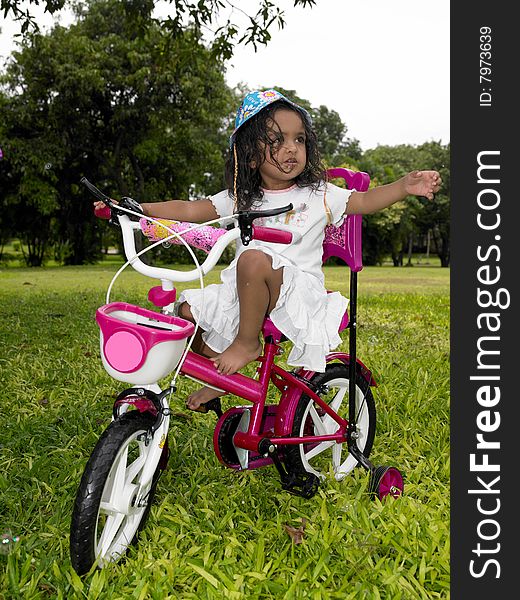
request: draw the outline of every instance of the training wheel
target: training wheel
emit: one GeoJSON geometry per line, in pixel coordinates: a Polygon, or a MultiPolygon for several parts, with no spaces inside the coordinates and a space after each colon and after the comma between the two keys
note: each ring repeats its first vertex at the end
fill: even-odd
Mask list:
{"type": "Polygon", "coordinates": [[[381,500],[382,500],[387,496],[391,496],[397,498],[403,494],[404,488],[403,476],[399,470],[395,467],[379,466],[372,471],[369,487],[369,493],[381,500]]]}

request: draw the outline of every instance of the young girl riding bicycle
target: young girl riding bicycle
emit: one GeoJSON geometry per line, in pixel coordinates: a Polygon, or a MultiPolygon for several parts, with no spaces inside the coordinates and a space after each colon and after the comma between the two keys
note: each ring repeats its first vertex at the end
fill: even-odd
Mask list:
{"type": "MultiPolygon", "coordinates": [[[[220,373],[232,374],[259,357],[262,349],[259,336],[264,318],[268,315],[273,323],[293,344],[287,363],[320,372],[325,371],[325,356],[340,344],[338,329],[348,302],[339,292],[327,293],[321,266],[324,234],[327,224],[339,224],[345,214],[370,214],[381,210],[410,195],[424,196],[431,200],[440,187],[441,179],[437,171],[414,171],[392,183],[361,192],[340,188],[326,181],[310,116],[306,111],[275,90],[248,93],[238,111],[226,166],[226,189],[212,197],[191,202],[179,200],[141,204],[144,215],[200,223],[232,215],[241,210],[278,208],[291,203],[294,210],[255,224],[292,230],[302,234],[299,242],[286,245],[254,240],[246,247],[238,239],[235,259],[221,274],[221,282],[200,289],[185,290],[180,297],[179,316],[198,324],[202,332],[193,346],[196,351],[211,358],[220,373]]],[[[188,397],[187,406],[193,410],[198,410],[219,394],[213,389],[205,387],[188,397]]]]}

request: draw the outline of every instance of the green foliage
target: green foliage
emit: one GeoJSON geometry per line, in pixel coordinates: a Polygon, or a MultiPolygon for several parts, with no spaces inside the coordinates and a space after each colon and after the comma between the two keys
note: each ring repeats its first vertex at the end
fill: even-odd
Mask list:
{"type": "MultiPolygon", "coordinates": [[[[38,25],[31,11],[31,7],[25,2],[18,0],[0,0],[0,10],[3,11],[3,17],[12,16],[16,21],[20,22],[20,30],[22,34],[34,30],[38,30],[38,25]]],[[[45,12],[54,13],[62,9],[68,0],[30,0],[30,4],[39,4],[44,6],[45,12]]]]}
{"type": "MultiPolygon", "coordinates": [[[[219,190],[230,112],[236,103],[232,93],[224,83],[224,65],[204,47],[195,31],[188,29],[172,40],[146,13],[142,13],[142,35],[136,36],[133,22],[128,20],[123,3],[113,0],[94,0],[78,7],[78,22],[69,28],[55,27],[49,35],[28,35],[1,80],[3,84],[2,106],[6,115],[2,133],[7,142],[4,146],[4,167],[12,172],[6,194],[12,203],[32,211],[36,219],[50,214],[56,216],[57,231],[46,230],[41,243],[50,244],[53,236],[60,245],[65,263],[78,264],[98,258],[99,230],[91,211],[91,202],[77,184],[85,174],[110,194],[135,196],[138,201],[160,200],[174,196],[186,197],[191,193],[210,193],[219,190]]],[[[34,239],[38,232],[28,229],[23,218],[18,229],[34,239]]]]}
{"type": "MultiPolygon", "coordinates": [[[[144,599],[325,599],[449,599],[450,550],[449,527],[449,270],[419,267],[412,269],[366,268],[360,273],[358,356],[374,372],[378,425],[372,459],[377,464],[395,465],[405,472],[405,495],[397,501],[374,502],[367,497],[368,474],[360,468],[340,483],[328,479],[310,501],[283,492],[274,467],[239,473],[224,468],[212,453],[213,416],[187,413],[183,401],[196,384],[184,379],[173,405],[170,466],[159,482],[157,498],[138,547],[123,561],[80,579],[71,568],[68,553],[68,533],[73,501],[87,457],[109,421],[113,398],[125,386],[110,379],[100,364],[98,331],[93,316],[117,267],[104,263],[93,267],[49,269],[8,269],[0,273],[0,295],[3,307],[0,379],[5,392],[0,408],[1,445],[0,460],[0,523],[19,538],[9,554],[0,554],[0,597],[35,599],[53,598],[144,599]],[[293,544],[283,525],[301,526],[306,521],[303,544],[293,544]]],[[[150,283],[133,272],[123,274],[114,289],[112,299],[143,303],[150,283]]],[[[348,295],[344,268],[325,268],[327,285],[348,295]]],[[[236,398],[226,397],[226,408],[236,402],[236,398]]],[[[214,271],[207,283],[218,277],[214,271]]]]}
{"type": "MultiPolygon", "coordinates": [[[[259,44],[267,44],[271,38],[270,30],[275,26],[281,29],[285,26],[284,11],[270,0],[260,0],[257,4],[256,12],[248,15],[228,0],[198,0],[193,2],[188,0],[168,0],[173,12],[159,23],[172,39],[182,37],[186,28],[193,28],[199,33],[205,29],[214,28],[211,44],[212,55],[221,58],[228,59],[234,54],[236,44],[252,44],[256,51],[259,44]],[[247,17],[247,26],[239,26],[231,20],[237,13],[247,17]],[[216,26],[222,13],[226,14],[227,20],[224,25],[216,26]]],[[[21,23],[21,33],[38,32],[38,25],[29,7],[24,6],[21,0],[1,0],[0,6],[5,16],[11,15],[21,23]]],[[[143,13],[149,15],[157,2],[153,0],[125,0],[121,3],[136,32],[142,34],[146,27],[143,18],[143,13]]],[[[30,4],[44,6],[46,12],[53,14],[67,5],[73,5],[72,0],[30,0],[30,4]]],[[[294,0],[294,6],[311,7],[315,5],[315,0],[294,0]]]]}
{"type": "MultiPolygon", "coordinates": [[[[140,201],[201,197],[221,190],[223,183],[223,168],[234,111],[246,89],[230,90],[224,82],[225,57],[229,55],[231,41],[246,43],[268,43],[270,26],[283,25],[283,14],[274,2],[261,1],[248,29],[242,31],[230,21],[216,33],[209,46],[203,45],[203,33],[231,3],[212,0],[198,2],[171,0],[173,16],[160,25],[151,16],[155,1],[90,0],[76,5],[78,22],[67,29],[57,26],[45,37],[29,27],[21,45],[0,76],[0,135],[4,152],[0,177],[0,191],[3,210],[0,216],[0,249],[15,236],[21,240],[27,265],[38,266],[51,257],[66,264],[88,264],[98,259],[102,249],[114,243],[110,230],[92,216],[91,199],[78,184],[82,176],[86,176],[111,196],[129,195],[140,201]]],[[[309,110],[313,117],[325,166],[341,166],[368,171],[374,183],[386,183],[415,168],[438,169],[445,184],[433,203],[413,198],[364,219],[364,262],[375,266],[389,253],[397,266],[403,264],[403,255],[431,238],[443,266],[450,264],[449,200],[449,147],[433,141],[419,146],[379,146],[362,154],[358,141],[347,136],[348,128],[337,112],[325,106],[314,107],[293,90],[279,89],[309,110]]],[[[26,20],[19,1],[2,0],[3,11],[26,20]]],[[[36,1],[53,13],[64,2],[36,1]]],[[[182,254],[174,252],[165,260],[182,260],[182,254]]],[[[296,4],[312,6],[314,1],[296,0],[296,4]]],[[[242,12],[235,6],[231,15],[242,12]]]]}
{"type": "Polygon", "coordinates": [[[443,180],[442,187],[433,201],[409,197],[405,202],[394,205],[388,209],[364,218],[364,257],[367,264],[380,263],[383,256],[389,253],[394,257],[394,264],[402,264],[402,255],[410,239],[423,237],[430,231],[433,235],[436,251],[442,266],[448,266],[450,261],[450,230],[449,226],[450,212],[450,146],[435,142],[430,142],[420,145],[378,146],[365,152],[358,164],[359,169],[370,174],[372,182],[379,185],[392,182],[413,170],[438,170],[443,180]]]}

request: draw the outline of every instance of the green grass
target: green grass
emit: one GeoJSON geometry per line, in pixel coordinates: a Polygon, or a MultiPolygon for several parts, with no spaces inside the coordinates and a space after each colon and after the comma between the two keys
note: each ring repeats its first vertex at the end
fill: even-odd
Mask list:
{"type": "MultiPolygon", "coordinates": [[[[68,552],[68,532],[73,501],[87,457],[109,421],[114,396],[125,386],[110,379],[100,364],[95,309],[105,301],[105,291],[118,266],[104,264],[83,268],[2,269],[0,273],[1,328],[0,377],[3,392],[0,407],[0,534],[9,530],[20,538],[8,554],[0,554],[0,598],[213,599],[379,599],[449,598],[449,271],[438,267],[366,268],[359,274],[359,357],[373,372],[379,387],[374,389],[379,423],[371,458],[375,464],[395,465],[405,473],[405,496],[381,503],[367,497],[368,474],[360,468],[342,482],[327,481],[310,501],[282,492],[274,467],[239,474],[222,466],[212,452],[213,415],[195,415],[184,410],[184,398],[196,385],[183,379],[173,408],[178,412],[170,432],[171,457],[169,467],[160,481],[156,501],[140,542],[127,559],[81,579],[71,569],[68,552]],[[299,526],[306,519],[304,542],[295,546],[283,525],[299,526]]],[[[126,270],[115,284],[111,299],[147,304],[145,299],[150,280],[126,270]]],[[[346,268],[326,268],[327,286],[347,293],[346,268]]],[[[215,271],[206,283],[218,280],[215,271]]],[[[346,335],[341,349],[349,349],[346,335]]]]}

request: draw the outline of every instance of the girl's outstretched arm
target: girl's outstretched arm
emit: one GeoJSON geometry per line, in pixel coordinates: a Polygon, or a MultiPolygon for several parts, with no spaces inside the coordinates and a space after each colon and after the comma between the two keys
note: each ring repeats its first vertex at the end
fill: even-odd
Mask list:
{"type": "MultiPolygon", "coordinates": [[[[145,216],[197,223],[201,223],[213,220],[219,217],[212,202],[208,199],[202,199],[193,201],[175,200],[153,203],[144,203],[140,204],[145,216]]],[[[94,201],[94,207],[96,211],[104,208],[104,203],[100,201],[94,201]]],[[[112,201],[117,204],[117,201],[113,200],[112,201]]]]}
{"type": "Polygon", "coordinates": [[[208,199],[202,199],[193,201],[177,200],[172,200],[163,202],[151,203],[142,203],[141,206],[146,216],[169,219],[180,221],[185,221],[195,223],[200,223],[216,219],[219,217],[212,202],[208,199]]]}
{"type": "Polygon", "coordinates": [[[346,210],[346,214],[371,214],[388,207],[396,202],[402,200],[408,195],[424,196],[430,200],[433,200],[435,194],[440,188],[442,181],[438,171],[413,171],[395,182],[370,189],[365,192],[353,192],[350,196],[346,210]]]}

